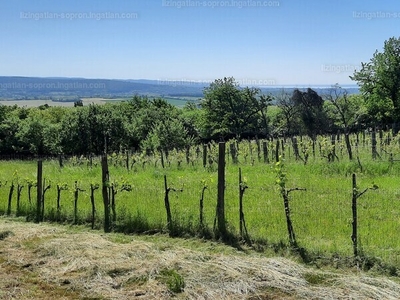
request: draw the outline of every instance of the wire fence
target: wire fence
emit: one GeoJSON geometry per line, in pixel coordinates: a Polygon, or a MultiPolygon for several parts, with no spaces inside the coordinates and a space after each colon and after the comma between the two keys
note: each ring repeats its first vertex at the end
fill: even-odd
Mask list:
{"type": "MultiPolygon", "coordinates": [[[[130,192],[119,192],[116,196],[117,218],[116,227],[135,230],[123,225],[130,222],[137,227],[140,222],[145,230],[167,230],[167,219],[164,204],[165,192],[163,174],[168,173],[168,185],[176,190],[170,193],[170,197],[173,220],[185,228],[194,228],[199,224],[201,191],[205,184],[203,216],[205,225],[212,229],[215,221],[217,200],[216,163],[208,160],[203,168],[202,150],[200,146],[200,153],[194,151],[188,162],[170,153],[170,157],[165,159],[165,168],[161,166],[161,157],[126,153],[109,153],[110,174],[114,179],[121,175],[133,185],[130,192]]],[[[290,204],[294,230],[300,245],[317,253],[326,253],[352,256],[352,214],[351,203],[352,199],[351,170],[347,173],[329,174],[330,170],[344,166],[334,163],[328,164],[321,148],[332,144],[328,137],[317,141],[315,161],[312,155],[312,147],[307,149],[311,155],[308,164],[319,162],[320,169],[307,169],[299,174],[297,170],[305,163],[299,162],[297,169],[288,163],[289,180],[288,185],[308,189],[290,194],[290,204]]],[[[238,161],[235,165],[229,146],[226,153],[227,175],[225,186],[226,223],[231,231],[239,236],[239,185],[237,177],[238,166],[242,166],[247,187],[243,200],[243,210],[248,232],[251,238],[273,245],[287,242],[288,238],[283,201],[276,187],[274,165],[277,150],[280,157],[284,156],[287,162],[296,162],[293,140],[287,139],[282,148],[282,139],[272,140],[261,140],[259,149],[256,141],[242,142],[238,147],[238,161]],[[263,142],[269,146],[267,152],[268,163],[264,163],[263,142]]],[[[379,186],[379,190],[369,191],[358,200],[359,250],[364,254],[374,256],[399,266],[400,243],[396,236],[400,228],[400,186],[397,182],[400,167],[396,167],[384,176],[371,176],[363,175],[357,163],[353,162],[360,175],[360,190],[370,187],[372,177],[379,186]]],[[[74,201],[73,184],[76,179],[84,191],[79,194],[79,217],[82,223],[89,223],[91,216],[90,181],[100,182],[100,158],[96,156],[71,156],[62,158],[64,167],[59,173],[43,174],[52,180],[52,186],[45,196],[45,219],[55,215],[57,195],[55,185],[66,179],[70,189],[61,193],[61,210],[65,216],[62,222],[73,222],[74,201]]],[[[386,144],[382,143],[382,154],[373,161],[371,149],[372,140],[366,138],[365,143],[357,144],[361,163],[372,161],[377,168],[384,162],[390,167],[390,151],[383,151],[386,144]]],[[[7,214],[11,175],[1,179],[2,184],[8,179],[8,185],[0,186],[0,211],[7,214]]],[[[32,199],[29,203],[26,185],[22,191],[19,205],[28,213],[35,204],[35,189],[32,190],[32,199]]],[[[101,227],[104,210],[100,190],[95,191],[97,227],[101,227]]],[[[338,160],[349,162],[344,149],[336,148],[338,160]]],[[[12,212],[16,214],[16,191],[12,199],[12,212]]],[[[393,154],[399,146],[397,140],[391,139],[393,154]]],[[[215,155],[214,144],[207,147],[209,156],[215,155]]],[[[309,138],[304,138],[298,143],[310,143],[309,138]]],[[[59,161],[52,160],[48,164],[58,165],[59,161]]],[[[357,137],[353,136],[351,140],[354,146],[357,137]]],[[[21,174],[27,165],[21,164],[21,174]]],[[[29,172],[34,175],[34,168],[29,172]]],[[[378,139],[378,154],[380,144],[378,139]]]]}

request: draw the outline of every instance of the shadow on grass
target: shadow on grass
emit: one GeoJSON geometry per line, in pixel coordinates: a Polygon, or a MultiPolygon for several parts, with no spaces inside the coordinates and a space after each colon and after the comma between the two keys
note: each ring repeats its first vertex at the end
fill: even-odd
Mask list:
{"type": "Polygon", "coordinates": [[[268,241],[263,239],[264,240],[259,240],[253,241],[252,250],[262,253],[271,250],[276,254],[283,257],[293,256],[298,258],[304,264],[319,268],[328,267],[338,269],[355,269],[367,272],[375,272],[378,274],[387,276],[400,277],[400,272],[399,268],[392,264],[384,262],[379,258],[373,256],[369,256],[362,252],[358,257],[350,256],[342,256],[336,253],[327,256],[325,253],[310,251],[298,244],[291,246],[287,243],[281,241],[277,243],[268,243],[268,241]]]}
{"type": "MultiPolygon", "coordinates": [[[[271,251],[276,255],[284,257],[297,257],[302,263],[319,268],[326,267],[330,267],[338,269],[355,268],[358,270],[375,272],[387,276],[400,276],[400,266],[385,262],[380,258],[368,255],[361,251],[359,256],[342,256],[336,253],[329,254],[311,251],[298,244],[292,245],[282,240],[276,243],[271,243],[264,239],[253,240],[248,235],[244,238],[239,236],[227,228],[223,235],[207,225],[201,225],[194,221],[181,218],[174,219],[171,225],[166,227],[165,224],[149,223],[145,216],[138,212],[134,215],[121,214],[117,221],[113,226],[113,231],[128,234],[138,234],[151,235],[160,233],[167,234],[171,237],[176,238],[198,238],[213,241],[217,241],[241,251],[245,251],[252,250],[261,253],[271,251]]],[[[45,216],[44,221],[57,222],[62,224],[71,223],[71,217],[65,214],[59,214],[54,210],[50,210],[45,216]]],[[[35,215],[36,211],[34,207],[26,207],[22,212],[26,217],[26,221],[35,221],[35,215]]],[[[102,220],[96,217],[96,229],[100,229],[102,224],[102,220]]],[[[89,218],[82,218],[82,222],[78,223],[89,224],[89,218]]]]}

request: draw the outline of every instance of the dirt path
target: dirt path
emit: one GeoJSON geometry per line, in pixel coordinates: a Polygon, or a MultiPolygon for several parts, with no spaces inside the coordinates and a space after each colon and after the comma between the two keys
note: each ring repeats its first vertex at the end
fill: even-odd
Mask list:
{"type": "Polygon", "coordinates": [[[169,239],[165,237],[141,237],[117,235],[45,224],[36,224],[0,219],[0,299],[169,299],[173,298],[178,299],[400,299],[400,285],[395,281],[385,278],[368,276],[363,273],[352,274],[341,272],[321,271],[307,267],[284,258],[267,258],[257,254],[245,254],[215,243],[192,240],[169,239]]]}

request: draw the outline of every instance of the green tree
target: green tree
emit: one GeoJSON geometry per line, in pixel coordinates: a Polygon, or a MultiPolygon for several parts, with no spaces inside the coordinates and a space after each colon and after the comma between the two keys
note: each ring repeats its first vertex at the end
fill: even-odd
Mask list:
{"type": "Polygon", "coordinates": [[[17,116],[9,114],[0,124],[0,149],[1,153],[5,153],[9,154],[22,151],[22,150],[19,144],[19,140],[16,136],[18,132],[21,120],[17,116]]]}
{"type": "Polygon", "coordinates": [[[345,134],[345,139],[346,147],[350,161],[353,157],[352,150],[349,135],[351,128],[358,124],[362,119],[366,113],[366,112],[362,97],[359,95],[348,95],[348,92],[337,84],[336,84],[323,96],[325,100],[325,105],[327,112],[328,116],[334,121],[335,125],[343,129],[345,134]]]}
{"type": "Polygon", "coordinates": [[[123,106],[119,104],[112,105],[112,104],[99,105],[91,104],[92,105],[72,109],[72,113],[68,114],[62,121],[61,132],[59,140],[64,153],[75,153],[86,154],[90,153],[97,154],[103,153],[105,149],[109,152],[112,151],[118,151],[129,147],[130,137],[129,126],[127,126],[128,120],[124,113],[123,106]]]}
{"type": "Polygon", "coordinates": [[[346,132],[347,132],[362,121],[367,113],[363,97],[360,95],[349,95],[347,90],[342,88],[337,84],[327,90],[326,94],[322,96],[325,101],[324,103],[327,113],[329,117],[333,121],[335,125],[341,128],[346,132]]]}
{"type": "Polygon", "coordinates": [[[16,135],[20,142],[21,146],[24,150],[28,150],[32,153],[37,154],[45,154],[44,143],[44,129],[49,126],[45,121],[37,115],[32,115],[20,122],[18,132],[16,135]]]}
{"type": "Polygon", "coordinates": [[[204,123],[203,121],[204,117],[203,110],[198,107],[198,105],[193,102],[187,102],[181,111],[181,115],[182,121],[184,126],[187,131],[188,135],[192,137],[197,140],[201,137],[203,137],[202,128],[204,123]]]}
{"type": "Polygon", "coordinates": [[[276,104],[280,110],[276,119],[276,131],[281,133],[284,132],[289,135],[297,134],[301,131],[302,123],[301,125],[299,106],[295,104],[293,97],[283,89],[275,96],[276,104]]]}
{"type": "Polygon", "coordinates": [[[391,121],[387,116],[396,122],[400,121],[400,38],[393,37],[384,42],[383,52],[376,51],[369,62],[361,64],[361,69],[353,74],[350,78],[358,83],[360,89],[366,100],[368,107],[369,113],[375,115],[377,121],[391,121]]]}
{"type": "Polygon", "coordinates": [[[305,129],[305,133],[315,140],[317,134],[324,132],[328,129],[328,118],[325,111],[323,106],[324,102],[321,96],[318,95],[315,91],[308,87],[307,91],[303,92],[297,89],[294,90],[291,101],[292,101],[299,111],[299,114],[305,129]]]}
{"type": "Polygon", "coordinates": [[[260,129],[267,131],[267,122],[266,113],[267,107],[271,98],[264,96],[260,96],[260,90],[255,88],[247,88],[241,89],[233,77],[217,79],[204,90],[204,98],[201,103],[201,107],[205,112],[204,116],[205,128],[208,137],[223,137],[233,135],[239,139],[245,133],[255,134],[260,133],[260,129]]]}
{"type": "Polygon", "coordinates": [[[146,126],[148,131],[144,139],[142,140],[141,147],[149,151],[156,151],[163,150],[167,155],[169,150],[178,149],[183,149],[193,143],[195,132],[189,133],[188,131],[189,125],[185,126],[185,121],[180,110],[163,99],[158,98],[151,101],[150,106],[145,108],[141,115],[145,117],[142,120],[146,126]]]}

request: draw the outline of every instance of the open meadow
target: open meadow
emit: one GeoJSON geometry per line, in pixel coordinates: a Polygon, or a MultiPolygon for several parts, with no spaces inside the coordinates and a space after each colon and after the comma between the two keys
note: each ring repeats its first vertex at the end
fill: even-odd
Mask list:
{"type": "MultiPolygon", "coordinates": [[[[290,207],[293,226],[299,246],[305,249],[312,257],[330,261],[340,258],[352,257],[352,173],[357,174],[357,190],[367,192],[358,199],[358,244],[360,255],[373,258],[375,263],[393,265],[392,276],[400,266],[400,240],[396,237],[400,227],[400,191],[399,187],[400,163],[395,160],[399,145],[395,139],[388,145],[378,139],[377,158],[371,159],[371,141],[368,136],[363,141],[359,140],[359,147],[353,147],[355,158],[350,162],[340,139],[336,144],[335,160],[328,163],[324,150],[326,138],[317,138],[314,154],[309,139],[305,138],[300,143],[303,155],[309,155],[308,161],[304,162],[304,156],[296,161],[290,140],[279,140],[279,155],[287,177],[286,188],[305,188],[307,190],[290,192],[290,207]]],[[[185,153],[175,152],[164,158],[164,169],[159,156],[147,156],[141,153],[128,155],[128,171],[126,154],[111,154],[108,158],[110,177],[110,186],[114,186],[115,202],[112,226],[113,230],[128,233],[150,233],[167,231],[167,220],[164,202],[165,191],[164,174],[167,178],[174,236],[212,236],[217,200],[217,170],[216,157],[217,145],[211,144],[208,148],[207,166],[203,168],[202,147],[192,149],[186,162],[185,153]],[[200,227],[200,201],[204,190],[203,223],[200,227]]],[[[238,173],[240,167],[242,174],[242,186],[247,186],[243,195],[243,210],[245,223],[250,240],[259,249],[270,248],[277,252],[283,251],[288,243],[288,234],[282,197],[276,183],[277,178],[275,141],[267,141],[268,150],[266,163],[262,152],[258,153],[256,141],[238,143],[238,163],[232,162],[232,153],[226,152],[225,208],[227,227],[235,236],[239,236],[239,190],[238,173]]],[[[62,169],[57,160],[44,160],[43,165],[44,188],[49,187],[45,192],[43,220],[56,221],[67,224],[85,224],[90,227],[92,220],[91,185],[93,189],[95,211],[94,228],[103,228],[104,211],[101,189],[101,167],[99,158],[72,157],[64,160],[62,169]],[[57,191],[59,191],[59,208],[57,209],[57,191]]],[[[33,221],[36,208],[36,189],[34,185],[36,179],[37,161],[0,161],[0,213],[23,216],[33,221]],[[29,200],[28,185],[31,195],[29,200]]],[[[351,141],[356,144],[355,134],[351,141]]]]}

